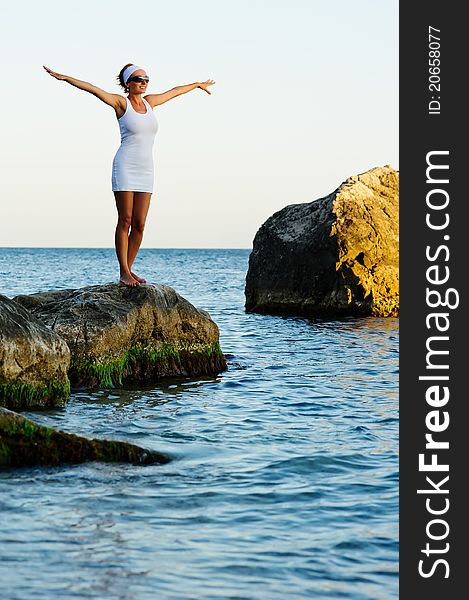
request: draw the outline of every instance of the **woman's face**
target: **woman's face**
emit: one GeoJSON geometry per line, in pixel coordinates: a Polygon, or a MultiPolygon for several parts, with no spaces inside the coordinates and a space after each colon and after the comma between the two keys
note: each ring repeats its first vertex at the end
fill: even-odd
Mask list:
{"type": "Polygon", "coordinates": [[[147,90],[147,82],[144,81],[140,82],[131,81],[134,77],[139,76],[147,76],[145,70],[141,69],[133,72],[127,84],[129,91],[135,94],[141,93],[147,90]]]}

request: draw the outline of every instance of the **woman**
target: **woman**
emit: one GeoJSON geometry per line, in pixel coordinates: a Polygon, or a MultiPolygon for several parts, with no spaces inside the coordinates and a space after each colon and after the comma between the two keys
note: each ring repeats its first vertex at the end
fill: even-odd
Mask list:
{"type": "Polygon", "coordinates": [[[153,145],[158,126],[152,108],[199,87],[211,95],[207,88],[216,82],[211,80],[179,86],[160,94],[150,94],[143,96],[147,89],[149,78],[142,67],[129,63],[122,68],[117,77],[118,83],[128,95],[124,96],[107,92],[96,86],[69,76],[57,73],[44,66],[45,70],[56,79],[65,81],[78,88],[91,93],[115,110],[121,132],[121,144],[113,160],[112,171],[112,189],[114,193],[118,214],[118,220],[115,233],[115,246],[120,268],[120,284],[134,287],[147,281],[134,273],[131,269],[141,244],[152,192],[154,179],[153,160],[153,145]]]}

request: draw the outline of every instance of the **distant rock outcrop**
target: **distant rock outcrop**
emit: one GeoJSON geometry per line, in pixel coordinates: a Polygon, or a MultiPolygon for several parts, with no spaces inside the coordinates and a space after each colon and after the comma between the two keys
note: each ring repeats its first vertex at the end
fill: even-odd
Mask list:
{"type": "Polygon", "coordinates": [[[143,284],[133,288],[117,284],[111,283],[71,289],[16,296],[13,300],[27,309],[45,325],[66,340],[71,352],[69,378],[73,385],[109,387],[120,385],[125,381],[157,381],[160,377],[215,374],[226,369],[226,361],[219,345],[219,332],[218,327],[207,312],[196,308],[171,288],[163,285],[143,284]]]}
{"type": "Polygon", "coordinates": [[[118,441],[89,439],[56,430],[51,428],[38,425],[20,415],[0,407],[0,468],[42,465],[57,465],[63,463],[79,463],[91,461],[116,462],[123,462],[137,464],[164,464],[170,461],[170,457],[159,452],[149,451],[125,442],[118,441]]]}
{"type": "Polygon", "coordinates": [[[395,316],[399,310],[399,248],[398,243],[399,173],[390,166],[374,168],[362,174],[350,177],[330,195],[309,203],[289,205],[269,218],[256,233],[250,258],[245,290],[247,311],[277,314],[340,316],[352,315],[395,316]]]}
{"type": "Polygon", "coordinates": [[[65,341],[22,306],[5,296],[0,295],[0,405],[9,408],[36,408],[62,406],[70,394],[70,384],[67,374],[70,362],[70,351],[65,341]]]}

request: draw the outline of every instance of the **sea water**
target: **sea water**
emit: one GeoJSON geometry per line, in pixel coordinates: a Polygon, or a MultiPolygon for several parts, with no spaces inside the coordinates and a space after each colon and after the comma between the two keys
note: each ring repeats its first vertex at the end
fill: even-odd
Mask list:
{"type": "MultiPolygon", "coordinates": [[[[249,314],[244,311],[244,287],[250,250],[141,249],[133,269],[152,283],[168,284],[197,307],[207,310],[220,328],[220,341],[229,369],[215,377],[183,378],[153,384],[94,391],[74,390],[65,409],[23,413],[38,423],[86,436],[123,440],[168,453],[175,459],[164,467],[92,463],[71,466],[14,469],[0,472],[0,597],[4,600],[75,598],[147,600],[164,599],[256,599],[275,600],[336,598],[386,600],[398,597],[398,319],[358,318],[327,320],[249,314]]],[[[119,281],[114,249],[29,249],[0,248],[0,293],[8,296],[119,281]]]]}

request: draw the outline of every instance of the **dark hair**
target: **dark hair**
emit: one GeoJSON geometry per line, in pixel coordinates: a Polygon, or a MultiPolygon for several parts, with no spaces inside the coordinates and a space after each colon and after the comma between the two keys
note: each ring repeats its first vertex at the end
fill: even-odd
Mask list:
{"type": "Polygon", "coordinates": [[[130,66],[133,66],[133,63],[128,63],[122,68],[116,78],[118,85],[126,92],[128,91],[125,83],[123,79],[123,73],[126,68],[130,66]]]}

